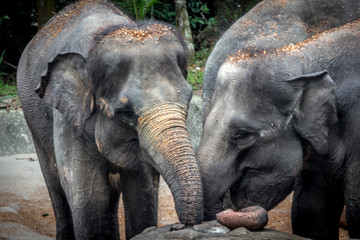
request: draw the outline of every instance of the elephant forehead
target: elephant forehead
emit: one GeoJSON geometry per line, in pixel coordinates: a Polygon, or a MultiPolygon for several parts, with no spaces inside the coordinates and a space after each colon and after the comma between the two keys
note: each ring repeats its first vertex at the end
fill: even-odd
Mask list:
{"type": "Polygon", "coordinates": [[[217,84],[222,85],[219,87],[226,88],[231,91],[240,91],[244,94],[249,91],[253,91],[257,89],[265,88],[268,81],[268,75],[270,74],[266,69],[262,69],[263,67],[261,62],[249,61],[245,61],[238,64],[233,64],[229,62],[225,62],[221,67],[218,73],[217,80],[217,84]]]}
{"type": "Polygon", "coordinates": [[[266,80],[254,80],[253,76],[256,70],[241,68],[231,64],[224,64],[219,72],[217,80],[217,86],[215,91],[215,95],[220,101],[224,101],[227,105],[231,105],[235,107],[247,109],[262,108],[268,109],[268,105],[264,105],[264,102],[268,102],[268,96],[264,95],[264,90],[266,87],[266,80]]]}
{"type": "Polygon", "coordinates": [[[131,28],[125,27],[119,28],[109,33],[103,38],[102,42],[103,42],[109,39],[120,39],[123,44],[128,43],[144,43],[148,41],[155,41],[155,43],[159,43],[159,41],[165,38],[170,39],[174,38],[175,34],[175,29],[169,26],[157,23],[150,25],[145,26],[147,27],[137,28],[139,27],[131,28]]]}
{"type": "Polygon", "coordinates": [[[236,82],[234,81],[238,81],[240,75],[241,77],[242,73],[242,69],[239,68],[239,67],[229,63],[225,62],[220,68],[218,73],[217,80],[219,83],[226,84],[232,84],[236,82]]]}

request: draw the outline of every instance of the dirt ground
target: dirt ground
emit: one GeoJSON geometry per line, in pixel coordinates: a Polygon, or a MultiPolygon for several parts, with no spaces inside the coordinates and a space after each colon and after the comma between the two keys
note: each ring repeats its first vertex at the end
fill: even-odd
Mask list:
{"type": "MultiPolygon", "coordinates": [[[[48,195],[44,185],[36,191],[27,199],[19,199],[19,195],[13,194],[1,193],[0,197],[0,226],[4,223],[14,223],[28,227],[35,232],[48,237],[55,238],[55,220],[48,195]],[[11,211],[1,211],[1,209],[14,205],[16,202],[16,213],[11,211]]],[[[274,209],[269,212],[269,224],[265,227],[291,233],[290,211],[291,207],[291,195],[274,209]]],[[[166,184],[162,181],[160,186],[159,207],[159,226],[170,224],[178,221],[177,217],[174,211],[174,205],[172,197],[166,184]]],[[[122,205],[119,210],[121,233],[122,240],[124,238],[124,211],[122,205]]],[[[341,234],[340,239],[348,239],[347,233],[344,229],[340,229],[341,234]]],[[[8,226],[6,230],[8,234],[13,230],[8,226]]],[[[16,224],[13,231],[17,231],[19,229],[16,224]]],[[[1,233],[0,229],[0,239],[3,239],[1,233]]]]}

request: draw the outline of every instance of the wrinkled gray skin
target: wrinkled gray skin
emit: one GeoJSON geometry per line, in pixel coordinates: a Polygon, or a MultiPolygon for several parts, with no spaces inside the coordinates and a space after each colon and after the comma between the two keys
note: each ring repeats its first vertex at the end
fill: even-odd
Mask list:
{"type": "Polygon", "coordinates": [[[230,28],[219,41],[207,62],[204,79],[204,132],[197,154],[204,190],[204,220],[214,219],[216,213],[221,211],[224,195],[229,191],[234,209],[239,209],[253,205],[260,205],[269,210],[285,198],[293,189],[297,175],[301,174],[296,184],[293,209],[293,231],[297,234],[316,239],[337,239],[339,218],[345,202],[347,209],[347,218],[350,236],[359,238],[360,207],[359,149],[355,144],[360,140],[358,119],[359,69],[359,59],[358,36],[350,36],[340,31],[328,37],[304,44],[305,48],[295,54],[290,51],[281,55],[273,50],[282,46],[303,41],[321,27],[325,28],[345,22],[357,17],[360,1],[346,1],[326,2],[328,8],[324,8],[325,1],[288,1],[264,1],[230,28]],[[316,25],[322,16],[324,21],[328,15],[327,26],[316,25]],[[230,57],[240,49],[240,56],[230,57]],[[242,59],[241,53],[250,53],[242,59]],[[316,14],[318,10],[325,14],[316,14]]]}
{"type": "Polygon", "coordinates": [[[138,26],[110,4],[99,0],[78,3],[70,6],[50,20],[28,45],[20,60],[17,80],[19,93],[25,116],[32,133],[42,170],[51,198],[56,218],[57,239],[119,239],[118,212],[119,195],[122,191],[125,208],[126,234],[129,239],[147,227],[157,225],[157,197],[159,177],[159,172],[168,184],[174,196],[176,208],[180,221],[185,224],[194,224],[202,222],[202,188],[200,176],[185,124],[188,105],[193,92],[186,81],[186,54],[183,42],[173,27],[152,23],[138,26]]]}

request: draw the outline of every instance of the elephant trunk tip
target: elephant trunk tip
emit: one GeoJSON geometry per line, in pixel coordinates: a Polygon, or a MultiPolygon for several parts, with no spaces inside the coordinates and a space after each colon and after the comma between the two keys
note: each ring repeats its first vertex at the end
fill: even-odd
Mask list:
{"type": "Polygon", "coordinates": [[[255,231],[263,229],[268,222],[268,216],[267,211],[263,208],[259,206],[249,206],[251,207],[244,208],[238,211],[237,212],[231,209],[228,209],[217,214],[216,217],[219,222],[225,226],[231,229],[239,228],[240,227],[244,227],[251,231],[255,231]]]}
{"type": "Polygon", "coordinates": [[[176,211],[178,215],[180,222],[186,225],[192,225],[199,224],[202,222],[203,218],[203,212],[202,189],[194,189],[194,187],[190,188],[185,188],[181,194],[175,194],[181,197],[174,199],[177,204],[176,205],[176,211]]]}
{"type": "Polygon", "coordinates": [[[183,186],[182,189],[175,190],[173,193],[175,204],[176,211],[180,222],[186,225],[193,225],[200,224],[203,219],[203,205],[202,188],[201,184],[191,181],[187,186],[183,186]]]}
{"type": "MultiPolygon", "coordinates": [[[[195,206],[188,205],[187,208],[183,213],[179,214],[178,213],[179,221],[182,223],[188,226],[190,226],[202,223],[203,217],[203,211],[202,207],[195,206]]],[[[200,206],[200,204],[196,204],[198,205],[200,206]]]]}

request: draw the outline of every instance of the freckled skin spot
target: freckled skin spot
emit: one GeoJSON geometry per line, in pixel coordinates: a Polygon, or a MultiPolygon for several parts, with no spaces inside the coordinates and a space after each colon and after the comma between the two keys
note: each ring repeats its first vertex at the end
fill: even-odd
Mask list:
{"type": "Polygon", "coordinates": [[[65,167],[62,169],[63,173],[62,175],[63,179],[62,179],[64,183],[65,183],[69,181],[70,177],[69,169],[66,167],[65,167]]]}
{"type": "Polygon", "coordinates": [[[128,98],[125,97],[121,97],[120,101],[123,103],[128,103],[128,98]]]}
{"type": "Polygon", "coordinates": [[[96,139],[96,145],[100,153],[101,151],[102,153],[102,148],[100,143],[98,139],[96,139]]]}

